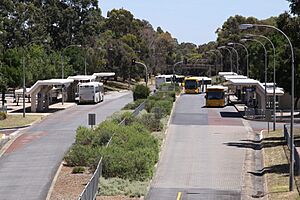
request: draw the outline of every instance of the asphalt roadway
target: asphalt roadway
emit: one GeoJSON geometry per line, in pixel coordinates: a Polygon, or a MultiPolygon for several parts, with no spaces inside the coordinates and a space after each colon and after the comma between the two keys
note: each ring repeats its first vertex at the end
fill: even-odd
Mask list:
{"type": "Polygon", "coordinates": [[[39,123],[32,126],[23,131],[23,134],[15,140],[12,144],[5,152],[0,159],[0,200],[39,200],[46,199],[47,194],[57,170],[66,152],[74,141],[76,128],[80,125],[87,126],[87,117],[88,113],[96,113],[96,118],[97,122],[101,122],[116,111],[120,110],[124,105],[132,101],[132,94],[128,92],[110,94],[105,96],[104,102],[94,105],[81,105],[75,106],[66,110],[55,113],[47,117],[39,123]]]}
{"type": "Polygon", "coordinates": [[[177,100],[175,108],[168,131],[167,136],[159,163],[148,194],[146,200],[175,200],[228,199],[241,199],[243,178],[242,174],[245,157],[246,148],[239,148],[236,144],[240,141],[246,140],[248,131],[244,125],[243,120],[232,105],[222,108],[204,108],[204,94],[200,95],[183,95],[177,100]]]}

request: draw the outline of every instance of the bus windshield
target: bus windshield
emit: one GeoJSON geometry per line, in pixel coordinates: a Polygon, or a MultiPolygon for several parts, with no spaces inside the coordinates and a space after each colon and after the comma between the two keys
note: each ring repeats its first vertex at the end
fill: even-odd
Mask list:
{"type": "Polygon", "coordinates": [[[185,83],[185,85],[184,85],[186,89],[195,89],[199,86],[198,85],[196,80],[186,80],[185,83]]]}
{"type": "Polygon", "coordinates": [[[214,100],[212,99],[219,100],[224,98],[224,92],[212,91],[208,92],[207,93],[207,99],[210,100],[214,100]]]}

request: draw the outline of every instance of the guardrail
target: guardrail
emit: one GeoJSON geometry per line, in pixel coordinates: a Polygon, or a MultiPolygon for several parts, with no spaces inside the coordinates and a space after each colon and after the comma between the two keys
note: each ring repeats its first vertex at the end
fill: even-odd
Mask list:
{"type": "MultiPolygon", "coordinates": [[[[244,117],[248,119],[266,120],[266,113],[264,109],[251,108],[245,107],[244,112],[244,117]]],[[[289,120],[290,116],[290,110],[277,109],[276,112],[276,120],[279,121],[284,121],[284,119],[289,120]]],[[[273,110],[274,109],[266,109],[271,112],[272,115],[272,119],[274,117],[273,110]]],[[[298,110],[294,112],[294,114],[295,116],[300,114],[300,111],[298,110]]]]}
{"type": "MultiPolygon", "coordinates": [[[[99,178],[101,177],[102,173],[102,167],[103,157],[101,157],[99,161],[96,169],[93,175],[90,180],[85,187],[83,191],[80,195],[78,199],[79,200],[92,200],[96,199],[97,193],[98,192],[99,178]]],[[[145,101],[139,105],[133,112],[132,114],[133,116],[137,116],[145,107],[146,101],[145,101]]],[[[124,119],[118,124],[121,125],[125,125],[126,123],[126,119],[124,119]]],[[[106,145],[107,148],[111,142],[112,138],[113,138],[114,134],[113,134],[106,145]]]]}
{"type": "Polygon", "coordinates": [[[299,153],[296,148],[295,145],[290,143],[290,135],[288,129],[289,125],[287,124],[285,124],[284,127],[284,132],[283,130],[284,137],[287,143],[287,145],[290,151],[293,147],[294,149],[294,159],[295,173],[296,171],[298,175],[300,171],[300,160],[299,153]]]}

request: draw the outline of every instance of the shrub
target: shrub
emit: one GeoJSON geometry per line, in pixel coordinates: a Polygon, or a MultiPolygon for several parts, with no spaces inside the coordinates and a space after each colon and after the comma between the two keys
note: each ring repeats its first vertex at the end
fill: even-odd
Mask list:
{"type": "Polygon", "coordinates": [[[158,101],[152,100],[147,100],[145,108],[148,112],[154,113],[156,109],[162,110],[161,111],[161,117],[165,116],[170,114],[172,109],[173,104],[172,101],[168,100],[156,100],[158,101]]]}
{"type": "Polygon", "coordinates": [[[131,180],[146,180],[150,178],[153,174],[153,167],[157,161],[158,153],[154,150],[150,148],[139,148],[132,150],[125,149],[121,147],[109,147],[106,152],[104,157],[103,170],[103,177],[107,178],[110,177],[118,177],[131,180]]]}
{"type": "Polygon", "coordinates": [[[0,120],[5,120],[7,118],[7,114],[4,112],[0,112],[0,120]]]}
{"type": "Polygon", "coordinates": [[[107,120],[103,122],[98,126],[96,128],[94,131],[94,137],[92,141],[92,144],[94,147],[99,146],[105,146],[108,142],[112,136],[117,130],[118,129],[118,125],[116,122],[109,120],[107,120]]]}
{"type": "Polygon", "coordinates": [[[149,113],[150,113],[152,108],[154,107],[155,103],[155,102],[158,100],[152,99],[149,98],[146,102],[145,106],[145,110],[149,113]]]}
{"type": "Polygon", "coordinates": [[[134,101],[138,99],[145,99],[149,96],[150,92],[150,90],[147,86],[143,85],[137,85],[133,90],[133,97],[134,101]]]}
{"type": "Polygon", "coordinates": [[[163,100],[159,100],[161,101],[156,101],[154,105],[151,109],[151,113],[152,113],[156,110],[154,109],[157,108],[161,110],[162,116],[170,115],[172,109],[173,103],[171,101],[163,100]]]}
{"type": "Polygon", "coordinates": [[[136,109],[139,105],[145,101],[145,99],[137,99],[136,101],[129,103],[126,105],[125,106],[123,109],[124,110],[132,110],[136,109]]]}
{"type": "Polygon", "coordinates": [[[160,92],[156,92],[155,95],[149,96],[148,99],[151,100],[164,100],[175,101],[175,92],[173,91],[158,91],[160,92]]]}
{"type": "Polygon", "coordinates": [[[138,119],[138,122],[142,124],[151,131],[158,131],[162,130],[163,125],[162,124],[160,121],[161,116],[157,117],[154,115],[156,114],[150,113],[149,113],[141,115],[138,119]]]}
{"type": "Polygon", "coordinates": [[[91,148],[90,146],[82,145],[78,145],[74,144],[76,145],[72,146],[68,153],[65,157],[65,160],[68,166],[74,167],[75,166],[86,166],[88,165],[88,161],[91,155],[91,148]]]}
{"type": "Polygon", "coordinates": [[[72,170],[72,172],[73,174],[84,173],[85,169],[85,168],[81,166],[76,166],[78,167],[74,167],[72,170]]]}
{"type": "Polygon", "coordinates": [[[94,133],[93,130],[90,129],[86,127],[80,126],[79,126],[76,131],[76,144],[84,145],[88,145],[91,144],[92,141],[94,137],[94,133]]]}
{"type": "Polygon", "coordinates": [[[103,151],[101,147],[95,147],[84,145],[80,145],[76,144],[74,145],[73,145],[65,157],[65,159],[67,166],[75,167],[76,166],[85,166],[90,167],[91,170],[94,170],[96,167],[102,155],[102,151],[103,151]]]}
{"type": "Polygon", "coordinates": [[[132,180],[143,180],[147,179],[151,177],[153,173],[153,167],[158,159],[158,154],[159,150],[158,145],[158,140],[152,136],[148,130],[142,125],[138,123],[134,123],[129,126],[121,126],[118,132],[113,139],[111,145],[106,149],[104,154],[103,173],[103,177],[117,177],[124,178],[132,180]]]}

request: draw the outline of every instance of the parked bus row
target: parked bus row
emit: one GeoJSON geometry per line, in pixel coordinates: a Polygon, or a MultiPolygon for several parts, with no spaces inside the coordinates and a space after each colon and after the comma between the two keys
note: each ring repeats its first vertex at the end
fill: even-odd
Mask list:
{"type": "Polygon", "coordinates": [[[227,105],[228,103],[228,87],[227,87],[220,85],[212,85],[212,83],[211,78],[205,77],[195,77],[197,76],[186,77],[177,75],[176,74],[175,79],[173,75],[160,75],[155,77],[155,82],[157,90],[162,84],[167,83],[173,83],[174,81],[182,86],[185,94],[198,94],[205,93],[206,105],[208,107],[223,107],[227,105]]]}

